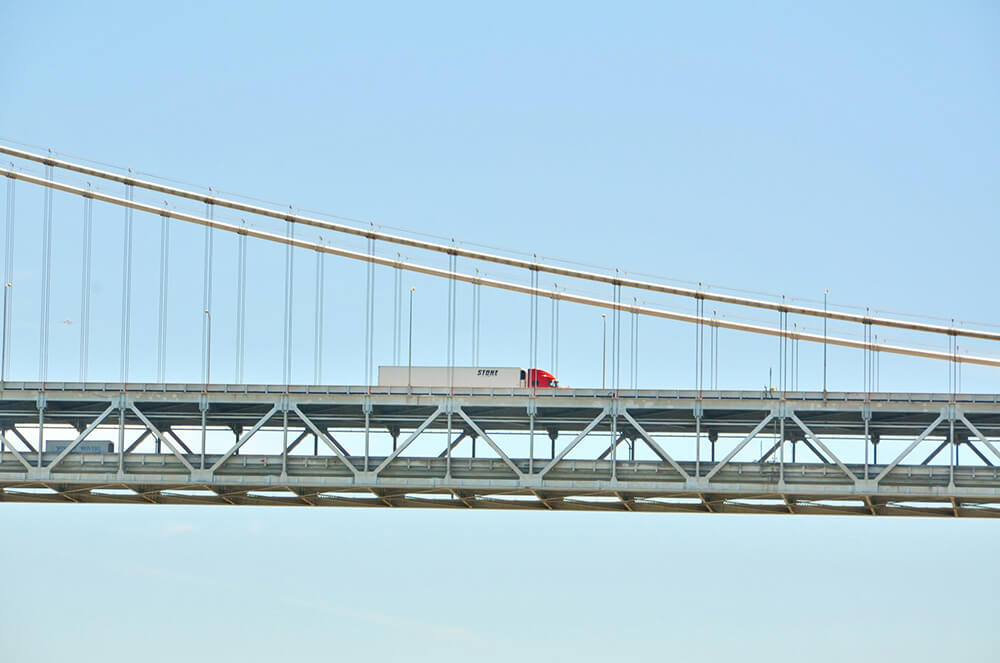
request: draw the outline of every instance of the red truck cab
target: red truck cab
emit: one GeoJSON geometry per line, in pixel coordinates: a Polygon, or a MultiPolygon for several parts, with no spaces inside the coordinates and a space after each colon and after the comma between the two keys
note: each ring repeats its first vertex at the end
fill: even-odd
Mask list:
{"type": "Polygon", "coordinates": [[[548,372],[537,368],[531,368],[527,370],[527,377],[526,386],[530,388],[556,388],[559,386],[555,376],[548,372]]]}

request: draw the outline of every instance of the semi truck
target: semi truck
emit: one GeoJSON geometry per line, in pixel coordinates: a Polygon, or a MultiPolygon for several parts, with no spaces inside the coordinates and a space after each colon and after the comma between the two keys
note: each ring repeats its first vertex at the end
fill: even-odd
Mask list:
{"type": "Polygon", "coordinates": [[[483,388],[555,388],[559,385],[554,375],[538,368],[496,367],[397,366],[378,366],[378,385],[389,387],[425,386],[438,387],[483,388]]]}
{"type": "MultiPolygon", "coordinates": [[[[73,449],[72,453],[82,453],[95,454],[114,453],[114,445],[112,441],[84,440],[73,449]]],[[[50,440],[45,442],[45,451],[57,453],[66,449],[72,442],[72,440],[50,440]]]]}

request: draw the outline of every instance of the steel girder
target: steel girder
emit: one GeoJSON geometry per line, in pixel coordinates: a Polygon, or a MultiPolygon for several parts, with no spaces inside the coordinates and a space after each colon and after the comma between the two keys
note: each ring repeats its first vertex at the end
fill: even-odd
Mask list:
{"type": "Polygon", "coordinates": [[[403,393],[377,388],[184,385],[8,385],[0,394],[0,501],[423,507],[816,514],[1000,516],[1000,454],[994,444],[1000,437],[1000,397],[963,395],[945,400],[934,394],[879,395],[829,394],[823,400],[806,393],[780,399],[758,392],[597,392],[590,390],[524,390],[478,393],[403,393]],[[935,446],[944,427],[961,428],[948,466],[907,464],[911,453],[925,441],[935,446]],[[557,433],[572,436],[554,456],[523,453],[523,441],[557,433]],[[76,448],[97,431],[116,431],[116,453],[80,453],[76,448]],[[645,443],[651,458],[618,461],[613,448],[624,438],[645,443]],[[868,449],[889,439],[906,448],[887,464],[868,463],[868,449]],[[812,462],[786,463],[784,446],[801,440],[816,453],[812,462]],[[719,462],[702,459],[702,439],[709,436],[730,449],[719,462]],[[79,431],[59,453],[44,451],[54,429],[79,431]],[[417,451],[422,437],[446,431],[456,434],[429,454],[417,451]],[[763,463],[747,447],[762,436],[778,435],[763,463]],[[465,435],[486,442],[488,457],[475,457],[475,445],[457,445],[465,435]],[[139,444],[148,437],[166,446],[164,453],[138,453],[139,444]],[[962,439],[975,453],[968,465],[955,462],[962,439]],[[313,453],[292,453],[309,434],[317,439],[313,453]],[[865,463],[845,458],[863,445],[865,463]],[[280,431],[280,445],[256,438],[280,431]],[[126,448],[126,429],[141,435],[126,448]],[[969,441],[969,435],[993,456],[992,461],[969,441]],[[236,438],[232,443],[218,441],[226,429],[236,438]],[[252,438],[265,448],[245,453],[252,438]],[[37,448],[28,440],[32,427],[38,433],[37,448]]]}

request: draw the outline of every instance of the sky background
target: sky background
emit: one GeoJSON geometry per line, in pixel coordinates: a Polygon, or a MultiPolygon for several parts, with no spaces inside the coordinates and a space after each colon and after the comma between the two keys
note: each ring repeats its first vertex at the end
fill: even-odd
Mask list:
{"type": "MultiPolygon", "coordinates": [[[[1000,204],[1000,10],[991,3],[685,3],[425,5],[15,3],[0,1],[0,138],[188,183],[456,241],[814,304],[828,287],[833,305],[998,326],[995,256],[1000,204]]],[[[649,657],[862,658],[991,660],[997,528],[988,522],[830,518],[662,516],[5,505],[0,515],[6,541],[0,559],[11,573],[0,592],[0,642],[18,660],[145,658],[163,662],[218,647],[249,662],[298,655],[404,654],[417,660],[649,657]]],[[[79,378],[81,203],[56,195],[49,379],[79,378]]],[[[171,226],[167,380],[200,380],[203,233],[171,226]]],[[[17,185],[11,377],[35,380],[39,368],[40,191],[17,185]]],[[[122,212],[95,205],[95,259],[89,378],[119,379],[122,212]]],[[[363,266],[325,262],[323,383],[358,384],[363,380],[363,266]]],[[[282,248],[250,243],[246,380],[281,381],[282,248]]],[[[160,221],[137,215],[131,379],[154,378],[160,221]]],[[[558,363],[551,355],[549,305],[541,303],[540,360],[570,386],[597,386],[601,368],[599,311],[562,309],[558,363]]],[[[680,324],[641,322],[638,385],[651,389],[694,385],[693,330],[680,324]]],[[[481,363],[527,366],[529,302],[484,292],[481,363]]],[[[213,381],[234,380],[236,242],[216,241],[213,317],[213,381]]],[[[720,387],[760,388],[777,365],[776,341],[720,333],[720,387]]],[[[445,363],[445,288],[407,275],[403,287],[416,287],[414,363],[445,363]]],[[[315,258],[296,254],[293,382],[314,379],[315,258]]],[[[947,366],[884,357],[880,385],[895,391],[945,391],[947,366]]],[[[376,363],[392,363],[392,272],[378,271],[376,363]]],[[[861,390],[861,353],[830,350],[830,388],[861,390]]],[[[822,387],[821,349],[802,345],[800,387],[822,387]]],[[[997,370],[965,368],[963,390],[997,392],[997,370]]],[[[948,349],[946,340],[886,332],[890,339],[948,349]]],[[[470,324],[459,324],[458,361],[470,357],[470,324]]],[[[723,311],[737,319],[776,325],[766,313],[723,311]]],[[[663,297],[646,303],[691,312],[694,303],[663,297]]],[[[458,319],[469,321],[470,291],[460,289],[458,319]]],[[[996,346],[969,343],[968,351],[998,356],[996,346]]],[[[860,338],[860,330],[830,326],[831,331],[860,338]]],[[[559,283],[601,297],[599,288],[559,283]]]]}

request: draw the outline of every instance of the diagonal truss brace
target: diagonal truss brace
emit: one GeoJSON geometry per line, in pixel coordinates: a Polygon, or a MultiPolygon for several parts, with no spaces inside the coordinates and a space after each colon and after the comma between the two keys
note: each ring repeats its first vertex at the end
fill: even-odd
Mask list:
{"type": "Polygon", "coordinates": [[[251,429],[247,432],[219,459],[209,470],[209,474],[212,474],[234,454],[265,424],[279,411],[279,405],[275,404],[261,419],[257,421],[251,429]]]}
{"type": "Polygon", "coordinates": [[[372,473],[376,476],[403,451],[432,423],[445,411],[442,407],[438,406],[433,413],[418,426],[411,435],[376,468],[372,473]]]}
{"type": "MultiPolygon", "coordinates": [[[[76,439],[57,455],[55,459],[49,464],[48,469],[50,471],[54,468],[103,422],[106,417],[118,406],[112,402],[87,428],[76,437],[76,439]]],[[[41,448],[41,440],[39,444],[41,448]]]]}
{"type": "Polygon", "coordinates": [[[809,440],[818,447],[853,481],[857,481],[857,476],[847,468],[845,464],[807,427],[795,413],[794,411],[790,411],[789,416],[800,428],[809,440]]]}
{"type": "Polygon", "coordinates": [[[194,468],[180,452],[170,439],[166,436],[138,409],[134,403],[130,403],[129,407],[152,434],[169,448],[173,454],[187,469],[189,473],[194,473],[194,468]]]}
{"type": "Polygon", "coordinates": [[[291,408],[296,414],[316,436],[320,439],[335,453],[338,458],[352,473],[355,477],[359,474],[357,469],[343,452],[339,444],[331,440],[327,431],[319,427],[306,416],[296,403],[291,408]]]}
{"type": "Polygon", "coordinates": [[[775,418],[775,413],[772,411],[759,423],[753,429],[736,447],[705,476],[705,480],[708,481],[726,465],[750,442],[775,418]]]}
{"type": "Polygon", "coordinates": [[[538,473],[539,477],[543,477],[550,471],[598,425],[603,419],[607,417],[610,411],[610,407],[605,407],[598,416],[593,419],[567,446],[538,473]]]}
{"type": "Polygon", "coordinates": [[[959,418],[964,424],[970,432],[972,432],[981,443],[988,448],[1000,459],[1000,453],[986,437],[968,420],[964,414],[959,414],[959,418]]]}
{"type": "MultiPolygon", "coordinates": [[[[15,426],[11,426],[9,429],[27,448],[29,452],[34,454],[38,452],[35,448],[15,426]]],[[[8,443],[9,446],[9,440],[8,443]]]]}
{"type": "Polygon", "coordinates": [[[462,408],[458,408],[457,412],[466,422],[478,436],[485,440],[490,447],[495,451],[508,467],[510,467],[520,479],[525,475],[520,469],[496,443],[464,412],[462,408]]]}
{"type": "Polygon", "coordinates": [[[657,443],[625,408],[623,414],[627,421],[631,424],[644,440],[662,460],[667,462],[688,481],[692,477],[657,443]]]}
{"type": "Polygon", "coordinates": [[[882,479],[891,471],[930,434],[932,433],[945,418],[945,414],[941,413],[927,428],[873,480],[877,484],[882,479]]]}
{"type": "Polygon", "coordinates": [[[16,459],[29,470],[33,469],[31,465],[18,450],[14,448],[12,444],[7,440],[5,431],[0,431],[0,438],[2,438],[4,442],[4,451],[13,453],[16,459]]]}

